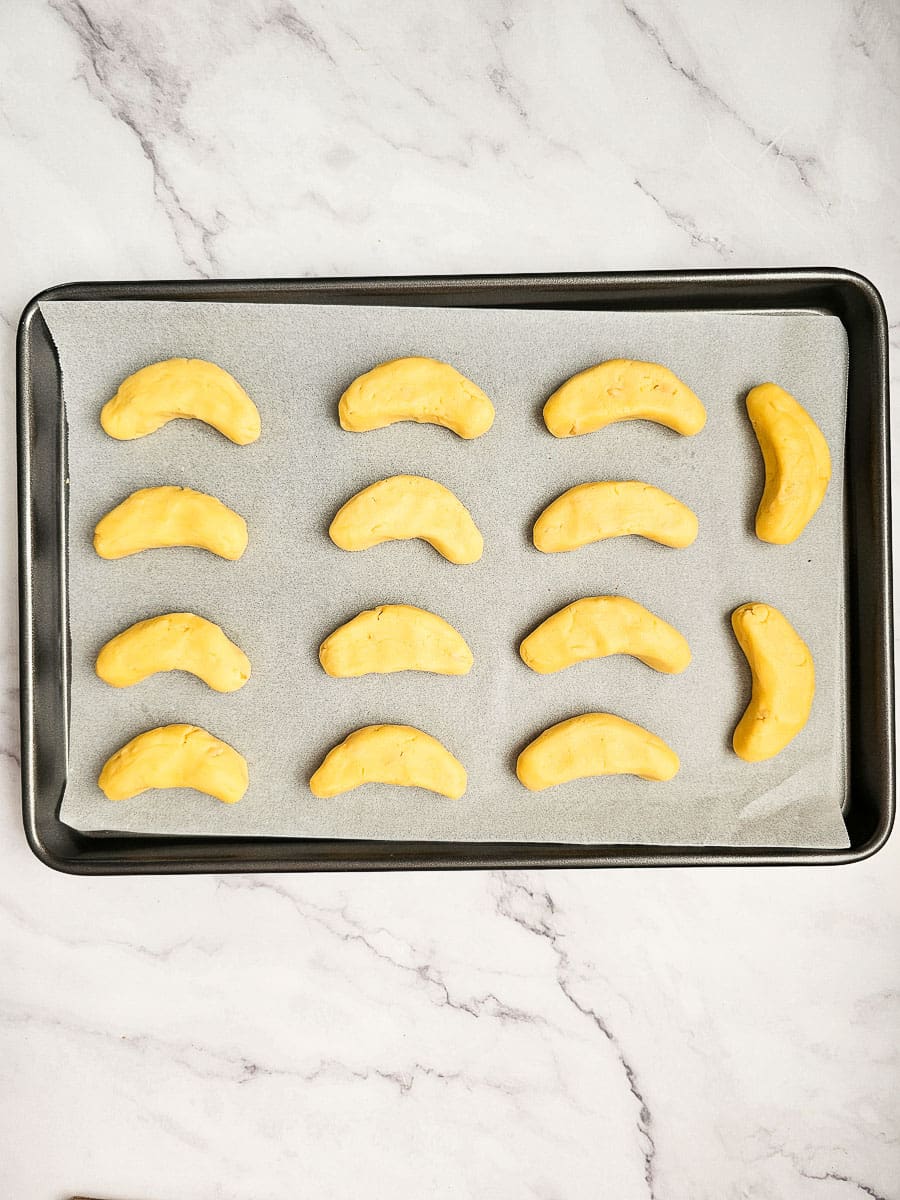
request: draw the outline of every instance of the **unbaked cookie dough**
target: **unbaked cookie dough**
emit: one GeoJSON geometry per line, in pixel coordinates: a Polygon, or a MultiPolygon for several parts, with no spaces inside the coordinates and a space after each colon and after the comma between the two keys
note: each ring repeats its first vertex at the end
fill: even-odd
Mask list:
{"type": "Polygon", "coordinates": [[[246,655],[215,623],[191,613],[167,613],[134,624],[108,641],[99,652],[96,662],[96,674],[107,683],[118,688],[129,687],[158,672],[185,671],[195,675],[215,691],[226,693],[240,689],[250,677],[251,665],[246,655]]]}
{"type": "Polygon", "coordinates": [[[565,382],[546,402],[543,412],[545,424],[554,436],[562,438],[594,432],[616,422],[631,420],[646,420],[663,425],[682,435],[691,436],[702,430],[706,421],[706,410],[696,394],[668,368],[655,363],[616,359],[601,363],[577,374],[565,382]]]}
{"type": "Polygon", "coordinates": [[[98,785],[109,800],[117,801],[131,798],[149,789],[192,788],[229,804],[239,801],[246,792],[249,780],[247,762],[237,751],[202,728],[185,724],[174,724],[149,730],[135,737],[109,758],[99,776],[98,785]]]}
{"type": "Polygon", "coordinates": [[[98,556],[107,559],[119,559],[148,549],[181,546],[202,548],[230,561],[241,558],[248,543],[247,525],[242,517],[213,496],[188,488],[173,486],[158,486],[135,491],[99,521],[95,529],[93,544],[98,556]]]}
{"type": "Polygon", "coordinates": [[[792,395],[774,383],[766,383],[751,389],[746,398],[747,411],[762,452],[766,476],[765,486],[756,514],[756,533],[761,541],[780,545],[789,544],[797,539],[820,507],[830,481],[831,461],[827,442],[814,420],[792,395]]]}
{"type": "Polygon", "coordinates": [[[605,481],[587,483],[571,488],[555,499],[539,516],[534,526],[533,537],[535,547],[545,553],[569,551],[591,543],[619,536],[638,535],[670,547],[681,548],[689,546],[698,536],[697,516],[685,505],[661,489],[640,481],[605,481]]]}
{"type": "Polygon", "coordinates": [[[338,628],[323,641],[319,650],[320,663],[328,675],[341,678],[356,677],[368,674],[419,671],[448,675],[463,675],[469,672],[473,664],[472,652],[457,630],[438,615],[414,606],[393,604],[380,606],[362,612],[338,628]]]}
{"type": "Polygon", "coordinates": [[[458,799],[466,792],[467,778],[465,768],[437,739],[411,726],[385,724],[368,726],[356,730],[329,752],[310,780],[310,790],[318,797],[333,797],[370,782],[425,788],[452,799],[458,799]]]}
{"type": "Polygon", "coordinates": [[[778,755],[805,726],[809,718],[815,691],[815,675],[813,659],[808,647],[787,619],[775,608],[764,603],[752,602],[741,606],[732,613],[732,627],[750,668],[752,680],[751,700],[733,734],[733,748],[739,757],[750,762],[762,761],[778,755]]]}
{"type": "Polygon", "coordinates": [[[521,783],[530,790],[541,790],[580,778],[609,775],[632,774],[647,780],[666,781],[674,777],[680,766],[678,755],[661,739],[642,727],[609,713],[587,713],[561,722],[544,731],[521,752],[517,761],[516,773],[521,783]]]}
{"type": "Polygon", "coordinates": [[[132,440],[151,434],[173,419],[195,418],[213,427],[236,444],[245,445],[258,439],[261,427],[259,412],[247,393],[228,372],[213,363],[195,359],[173,358],[146,366],[125,379],[101,411],[100,422],[106,433],[117,440],[132,440]]]}
{"type": "Polygon", "coordinates": [[[364,550],[390,540],[422,539],[426,541],[448,560],[456,564],[471,564],[482,558],[483,539],[467,509],[450,490],[429,478],[412,475],[397,475],[375,482],[349,499],[336,514],[329,528],[329,536],[338,547],[350,551],[364,550]]]}
{"type": "Polygon", "coordinates": [[[477,438],[489,430],[494,420],[494,407],[483,391],[449,364],[425,357],[405,357],[382,363],[353,381],[339,400],[339,420],[343,429],[355,432],[371,431],[402,421],[436,424],[451,430],[464,439],[477,438]]]}
{"type": "Polygon", "coordinates": [[[520,645],[520,655],[528,667],[541,674],[554,673],[580,662],[620,654],[631,655],[657,671],[672,674],[683,672],[691,662],[691,651],[686,639],[672,626],[635,601],[623,596],[599,596],[580,599],[559,610],[539,625],[520,645]]]}

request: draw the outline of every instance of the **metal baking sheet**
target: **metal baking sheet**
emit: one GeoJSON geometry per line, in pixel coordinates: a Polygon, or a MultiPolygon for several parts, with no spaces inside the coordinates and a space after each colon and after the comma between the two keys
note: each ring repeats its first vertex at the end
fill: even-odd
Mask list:
{"type": "MultiPolygon", "coordinates": [[[[209,351],[193,348],[201,331],[192,322],[200,307],[178,308],[177,317],[152,330],[145,320],[132,328],[136,336],[163,339],[143,353],[123,332],[128,323],[127,306],[121,306],[88,362],[94,378],[96,408],[127,371],[166,353],[197,353],[232,367],[259,399],[266,394],[262,374],[248,380],[226,349],[238,346],[253,359],[253,347],[258,347],[257,368],[268,375],[272,396],[272,359],[280,371],[288,370],[287,387],[282,374],[280,392],[291,392],[293,402],[282,404],[285,416],[296,416],[296,395],[311,408],[313,423],[319,419],[318,404],[327,407],[328,421],[312,441],[323,449],[303,471],[303,443],[290,443],[299,479],[310,481],[314,492],[289,498],[300,517],[298,530],[300,544],[320,542],[329,555],[318,565],[315,553],[298,555],[312,603],[304,602],[298,623],[298,649],[295,673],[282,685],[296,715],[298,691],[305,696],[309,680],[329,687],[335,695],[313,693],[309,710],[293,717],[301,730],[296,746],[289,746],[292,770],[281,763],[265,762],[264,780],[289,776],[288,799],[279,811],[280,824],[260,830],[256,821],[226,829],[176,824],[165,833],[282,833],[287,835],[362,836],[399,847],[403,837],[416,838],[410,858],[420,854],[423,839],[453,838],[452,848],[481,837],[501,838],[503,847],[533,837],[545,851],[549,842],[586,841],[591,852],[599,841],[637,846],[642,840],[651,842],[651,858],[659,843],[674,846],[680,841],[719,845],[739,837],[755,852],[762,845],[805,844],[795,825],[772,838],[765,825],[786,812],[796,815],[806,802],[822,811],[830,798],[834,814],[849,792],[853,772],[845,700],[843,631],[852,654],[852,611],[845,611],[845,590],[843,586],[840,453],[835,455],[838,485],[833,491],[835,511],[821,522],[822,543],[806,545],[806,577],[799,562],[792,565],[790,589],[800,589],[786,600],[771,593],[770,574],[743,560],[744,551],[761,549],[748,530],[759,482],[758,472],[731,471],[722,495],[709,485],[710,463],[722,461],[734,444],[737,460],[752,462],[756,447],[739,442],[748,434],[740,409],[745,388],[765,377],[775,377],[805,397],[814,389],[825,408],[809,403],[829,436],[833,451],[841,444],[843,377],[845,358],[844,326],[826,312],[727,314],[691,313],[672,314],[596,311],[574,312],[511,312],[501,304],[468,312],[458,302],[445,312],[415,310],[413,296],[404,295],[404,306],[392,311],[359,309],[355,315],[336,307],[303,310],[229,307],[215,324],[223,340],[209,342],[209,351]],[[727,751],[727,736],[746,695],[740,680],[743,668],[727,631],[727,615],[733,605],[749,598],[769,599],[788,612],[801,601],[804,586],[814,598],[806,613],[822,630],[821,645],[801,620],[796,621],[813,647],[819,669],[819,726],[809,759],[740,797],[736,789],[730,817],[732,828],[723,834],[721,792],[713,789],[727,751]],[[422,545],[382,547],[365,555],[344,555],[330,547],[322,533],[329,517],[346,494],[377,476],[401,470],[416,470],[443,480],[468,499],[474,487],[485,495],[484,478],[490,478],[492,498],[510,493],[511,503],[495,502],[482,513],[477,501],[469,501],[489,544],[498,546],[504,573],[510,580],[510,596],[497,605],[496,573],[492,579],[489,560],[475,568],[451,568],[422,545]],[[516,782],[509,769],[516,750],[544,724],[587,708],[604,708],[640,720],[669,738],[683,754],[682,791],[670,810],[656,798],[669,789],[630,781],[601,781],[606,791],[601,804],[587,791],[561,806],[539,805],[516,782]],[[474,813],[457,804],[447,824],[446,802],[417,802],[411,827],[409,801],[392,811],[387,795],[336,813],[336,802],[311,801],[304,780],[326,747],[354,725],[377,719],[407,720],[435,732],[463,758],[470,770],[470,794],[478,806],[474,813]],[[700,560],[692,581],[689,561],[675,562],[698,552],[705,538],[689,551],[675,552],[641,543],[649,555],[619,554],[634,538],[548,559],[527,546],[527,528],[536,511],[553,494],[572,483],[593,477],[646,477],[682,496],[700,515],[702,529],[715,529],[718,549],[711,559],[700,560]],[[639,664],[611,662],[579,668],[548,681],[531,676],[515,658],[517,639],[556,606],[578,595],[603,591],[630,593],[682,626],[695,645],[695,664],[685,677],[661,679],[639,664]],[[594,437],[557,443],[542,430],[538,417],[541,400],[561,378],[590,362],[618,353],[661,359],[685,376],[703,396],[712,415],[707,431],[690,441],[648,426],[619,427],[594,437]],[[448,445],[449,434],[441,430],[401,427],[362,437],[341,433],[333,417],[334,399],[348,379],[374,362],[392,354],[416,351],[450,359],[483,384],[498,404],[498,426],[480,443],[448,445]],[[443,612],[466,633],[479,661],[493,669],[465,680],[427,680],[434,688],[422,687],[423,676],[400,677],[417,682],[415,689],[396,690],[397,678],[350,682],[326,680],[316,668],[314,651],[320,636],[360,607],[384,600],[407,599],[443,612]],[[700,633],[700,652],[687,624],[669,605],[681,595],[694,615],[718,609],[700,633]],[[701,755],[712,739],[693,736],[704,708],[714,714],[714,752],[704,761],[701,755]],[[685,472],[684,451],[688,446],[694,455],[715,426],[725,442],[709,441],[710,460],[701,459],[685,472]],[[493,740],[483,737],[485,705],[510,719],[493,740]],[[547,571],[544,596],[533,582],[535,570],[550,562],[564,564],[558,574],[547,571]],[[726,508],[738,509],[732,540],[721,535],[726,508]],[[689,752],[679,742],[676,724],[692,717],[689,752]],[[322,376],[323,345],[340,345],[340,363],[327,363],[322,376]],[[446,572],[451,572],[455,609],[434,599],[446,589],[446,572]],[[473,763],[459,744],[468,738],[472,746],[485,745],[486,752],[473,763]],[[692,676],[697,690],[673,703],[673,691],[692,676]],[[502,609],[502,623],[483,619],[477,633],[472,627],[476,617],[502,609]],[[485,456],[495,431],[500,442],[484,460],[470,452],[483,444],[485,456]],[[397,560],[387,563],[392,551],[400,551],[403,595],[398,594],[397,560]],[[737,577],[727,597],[718,593],[730,570],[737,577]],[[733,383],[734,361],[744,356],[745,376],[733,383]],[[769,594],[748,593],[745,586],[758,581],[770,587],[769,594]],[[460,684],[474,690],[465,700],[449,701],[460,684]],[[616,470],[597,471],[598,460],[605,451],[616,470]],[[508,785],[529,802],[527,807],[515,805],[515,793],[501,790],[508,785]],[[98,384],[98,365],[105,361],[106,377],[98,384]],[[821,704],[822,692],[835,698],[835,705],[821,704]],[[730,713],[725,698],[729,687],[733,694],[730,713]],[[533,684],[563,684],[554,691],[533,684]],[[299,633],[303,625],[310,627],[308,640],[299,633]],[[834,428],[821,411],[833,413],[834,428]],[[591,587],[583,586],[588,571],[592,575],[591,587]],[[497,461],[508,463],[506,471],[495,468],[497,461]],[[409,465],[414,452],[422,465],[409,465]],[[721,354],[726,344],[738,353],[721,354]],[[753,327],[769,334],[746,334],[753,327]],[[820,586],[826,576],[834,586],[820,586]],[[410,598],[408,588],[422,589],[410,598]],[[575,561],[591,555],[591,563],[575,561]],[[521,617],[515,611],[520,597],[521,617]],[[322,627],[314,629],[317,614],[322,627]]],[[[152,473],[164,464],[172,482],[193,483],[228,498],[250,518],[251,532],[266,511],[251,512],[223,490],[226,476],[234,480],[232,462],[254,450],[231,448],[224,476],[217,476],[213,444],[196,436],[196,429],[171,427],[153,439],[129,445],[129,451],[172,433],[186,440],[183,446],[171,441],[161,458],[141,467],[152,473]],[[170,474],[176,462],[188,475],[170,474]],[[198,482],[197,470],[213,472],[198,482]]],[[[155,585],[165,589],[180,572],[169,562],[137,580],[138,588],[124,588],[132,610],[117,626],[157,610],[163,596],[153,591],[155,585]],[[150,607],[134,613],[135,594],[150,607]]],[[[167,687],[160,696],[148,696],[129,713],[135,730],[147,725],[151,713],[161,713],[170,702],[181,711],[152,720],[193,719],[227,736],[220,720],[205,719],[195,706],[190,717],[181,716],[186,699],[167,687]]],[[[164,479],[133,476],[133,460],[119,470],[104,460],[105,446],[81,458],[93,464],[91,485],[114,488],[134,479],[125,489],[164,479]]],[[[69,549],[72,556],[87,515],[78,502],[77,478],[71,484],[69,549]]],[[[71,797],[88,794],[80,786],[76,686],[74,693],[72,748],[71,797]]],[[[284,668],[284,645],[276,640],[263,650],[261,663],[284,668]]],[[[90,657],[79,644],[83,627],[73,619],[73,680],[79,681],[79,655],[90,657]]],[[[252,582],[239,589],[257,613],[268,604],[252,582]]],[[[834,829],[824,837],[807,822],[807,839],[838,846],[834,829]]],[[[70,468],[79,460],[73,449],[79,434],[70,411],[70,468]]],[[[70,367],[73,376],[65,381],[79,396],[90,381],[77,379],[77,368],[70,367]]],[[[274,583],[271,564],[259,559],[259,578],[274,583]]],[[[80,580],[72,590],[73,618],[77,596],[90,594],[80,580]]],[[[137,815],[137,832],[147,832],[147,812],[137,815]]],[[[181,565],[180,576],[191,573],[192,585],[203,572],[181,565]]],[[[507,303],[522,298],[517,285],[510,284],[507,303]]],[[[221,579],[212,586],[220,604],[226,592],[221,579]]],[[[277,528],[285,529],[284,513],[274,504],[277,528]]],[[[105,505],[105,494],[95,498],[94,520],[105,505]]],[[[253,564],[249,554],[241,564],[223,564],[230,571],[253,564]]],[[[172,812],[159,809],[150,815],[150,826],[160,814],[171,820],[172,812]]],[[[245,718],[232,717],[235,730],[249,727],[245,718]]],[[[203,611],[202,605],[167,602],[164,607],[194,607],[203,611]]],[[[246,800],[232,812],[253,813],[246,800]]],[[[202,710],[203,699],[190,695],[190,702],[202,710]]],[[[120,569],[135,560],[101,566],[120,569]]],[[[110,600],[110,618],[121,615],[110,600]]],[[[263,473],[278,476],[283,464],[263,473]]],[[[282,728],[285,722],[276,719],[268,728],[282,728]]],[[[96,776],[96,761],[84,770],[96,776]]],[[[266,490],[249,498],[265,501],[266,490]]],[[[91,315],[80,299],[82,317],[91,315]]],[[[248,688],[228,701],[245,698],[248,688]]],[[[89,817],[85,824],[96,829],[96,820],[89,817]]],[[[469,844],[459,858],[473,854],[469,844]]],[[[307,842],[308,846],[321,848],[324,842],[307,842]]],[[[239,736],[228,738],[243,749],[239,736]]],[[[99,712],[95,696],[89,708],[99,712]]],[[[250,711],[267,709],[268,701],[250,711]]],[[[561,859],[572,852],[555,851],[561,859]]],[[[271,739],[287,745],[292,739],[271,739]]],[[[166,555],[143,555],[148,560],[166,555]]]]}

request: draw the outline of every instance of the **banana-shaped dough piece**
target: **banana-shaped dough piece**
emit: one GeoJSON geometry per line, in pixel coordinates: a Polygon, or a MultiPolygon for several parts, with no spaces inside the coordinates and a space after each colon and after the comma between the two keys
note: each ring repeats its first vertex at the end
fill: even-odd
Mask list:
{"type": "Polygon", "coordinates": [[[672,626],[633,600],[622,596],[583,597],[561,609],[548,618],[522,641],[519,653],[528,667],[541,674],[553,673],[585,660],[621,654],[634,656],[656,671],[673,674],[683,672],[691,662],[691,651],[685,638],[672,626]]]}
{"type": "Polygon", "coordinates": [[[467,777],[464,767],[437,739],[413,727],[387,724],[367,726],[357,730],[329,752],[310,780],[310,790],[318,797],[333,797],[370,782],[426,788],[452,799],[459,799],[466,791],[467,777]]]}
{"type": "Polygon", "coordinates": [[[214,690],[222,693],[237,691],[250,678],[251,664],[241,649],[230,640],[219,626],[204,618],[191,613],[168,613],[139,622],[127,628],[104,645],[96,659],[96,674],[107,683],[120,689],[135,684],[158,672],[181,671],[192,673],[214,690]]]}
{"type": "Polygon", "coordinates": [[[248,540],[247,525],[243,518],[214,497],[192,489],[173,486],[158,486],[135,491],[99,521],[95,529],[93,544],[97,554],[106,559],[118,559],[152,548],[187,546],[206,549],[228,560],[238,560],[246,548],[248,540]]]}
{"type": "Polygon", "coordinates": [[[451,430],[465,440],[479,437],[490,429],[494,419],[494,407],[483,391],[449,364],[423,357],[406,357],[383,363],[354,380],[339,400],[339,420],[343,429],[355,432],[374,430],[402,421],[436,424],[451,430]]]}
{"type": "Polygon", "coordinates": [[[109,800],[128,799],[149,789],[192,788],[230,804],[240,800],[248,788],[248,769],[246,761],[237,751],[202,728],[184,724],[175,724],[149,730],[135,737],[114,754],[104,765],[98,780],[99,786],[109,800]]]}
{"type": "Polygon", "coordinates": [[[530,790],[540,790],[579,778],[631,773],[647,780],[668,781],[679,771],[679,757],[662,739],[636,724],[607,713],[589,713],[565,720],[545,730],[519,754],[516,772],[521,783],[530,790]]]}
{"type": "Polygon", "coordinates": [[[330,538],[340,548],[351,551],[363,550],[390,540],[424,539],[449,561],[458,564],[468,564],[477,561],[483,553],[483,539],[467,509],[450,490],[428,478],[411,475],[396,475],[372,484],[349,499],[336,514],[329,529],[330,538]]]}
{"type": "Polygon", "coordinates": [[[228,372],[213,363],[201,360],[173,358],[146,366],[125,379],[101,411],[100,422],[106,433],[117,440],[132,440],[151,434],[173,419],[196,418],[215,428],[233,442],[242,445],[254,442],[260,435],[260,417],[256,406],[242,387],[228,372]]]}
{"type": "Polygon", "coordinates": [[[533,536],[535,548],[546,553],[569,551],[594,542],[625,535],[639,535],[670,547],[681,548],[689,546],[698,534],[697,516],[682,503],[664,491],[644,482],[632,481],[624,482],[606,481],[582,484],[568,490],[554,500],[540,515],[534,525],[533,536]]]}
{"type": "Polygon", "coordinates": [[[548,430],[556,437],[561,438],[594,432],[616,422],[631,420],[648,420],[665,426],[682,435],[695,435],[705,426],[706,410],[696,394],[669,369],[655,363],[616,359],[607,361],[576,374],[552,394],[544,406],[543,415],[548,430]]]}
{"type": "Polygon", "coordinates": [[[739,757],[750,762],[766,760],[780,753],[805,726],[811,710],[815,689],[815,674],[812,656],[808,647],[785,617],[776,609],[764,603],[746,603],[732,613],[732,628],[750,667],[752,679],[751,700],[733,734],[733,748],[739,757]]]}
{"type": "Polygon", "coordinates": [[[384,605],[360,613],[337,629],[322,642],[319,651],[320,663],[327,674],[333,677],[356,677],[372,673],[386,673],[406,671],[422,671],[446,675],[465,675],[473,666],[473,656],[466,642],[454,627],[434,613],[410,605],[384,605]]]}
{"type": "Polygon", "coordinates": [[[765,383],[751,389],[746,398],[747,411],[763,455],[766,480],[756,517],[756,532],[759,539],[770,544],[790,544],[799,537],[822,503],[830,480],[831,460],[827,442],[814,420],[792,395],[774,383],[765,383]]]}

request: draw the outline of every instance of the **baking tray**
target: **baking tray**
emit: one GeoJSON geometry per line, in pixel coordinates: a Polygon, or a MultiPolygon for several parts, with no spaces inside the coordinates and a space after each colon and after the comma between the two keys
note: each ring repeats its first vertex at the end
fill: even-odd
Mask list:
{"type": "Polygon", "coordinates": [[[822,269],[364,279],[212,281],[72,284],[53,288],[34,297],[22,314],[18,342],[21,709],[23,806],[26,835],[37,857],[55,869],[82,874],[185,873],[189,872],[595,866],[833,864],[858,861],[883,846],[894,818],[894,765],[888,389],[886,320],[880,296],[870,281],[844,270],[822,269]],[[67,494],[65,432],[59,364],[39,304],[51,300],[84,301],[140,300],[443,306],[639,311],[817,311],[837,316],[846,328],[849,354],[845,455],[848,657],[848,784],[843,808],[851,846],[841,850],[726,847],[404,842],[277,838],[179,837],[80,834],[58,820],[67,775],[70,650],[67,626],[66,515],[67,494]]]}

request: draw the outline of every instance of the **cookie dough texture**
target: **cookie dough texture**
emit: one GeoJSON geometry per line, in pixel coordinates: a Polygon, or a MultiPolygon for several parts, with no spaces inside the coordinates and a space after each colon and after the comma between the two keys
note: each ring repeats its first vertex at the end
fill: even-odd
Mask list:
{"type": "Polygon", "coordinates": [[[535,523],[533,533],[534,547],[545,553],[569,551],[591,543],[619,536],[638,535],[670,547],[681,548],[689,546],[697,537],[698,523],[696,516],[688,507],[661,489],[640,481],[605,481],[581,484],[566,491],[545,508],[535,523]]]}
{"type": "Polygon", "coordinates": [[[615,358],[580,372],[565,382],[546,402],[543,412],[546,427],[555,437],[564,438],[598,431],[613,423],[631,420],[646,420],[663,425],[682,435],[695,435],[705,426],[706,410],[696,394],[668,368],[652,363],[615,358]]]}
{"type": "Polygon", "coordinates": [[[765,468],[765,485],[756,516],[756,533],[761,541],[778,545],[790,544],[798,538],[818,510],[824,498],[831,477],[831,459],[827,442],[814,420],[792,395],[774,383],[765,383],[751,389],[746,398],[747,412],[761,449],[765,468]]]}
{"type": "Polygon", "coordinates": [[[112,756],[103,767],[97,783],[108,799],[115,801],[128,799],[150,789],[190,788],[207,794],[227,804],[238,802],[246,792],[249,780],[247,762],[237,751],[202,728],[185,724],[174,724],[149,730],[132,739],[112,756]]]}
{"type": "Polygon", "coordinates": [[[247,525],[243,518],[214,497],[192,489],[173,486],[158,486],[135,491],[99,521],[95,529],[93,544],[97,554],[106,559],[119,559],[148,549],[181,546],[202,548],[229,560],[240,559],[248,543],[247,525]]]}
{"type": "Polygon", "coordinates": [[[329,536],[338,547],[350,551],[364,550],[390,540],[422,539],[434,547],[443,557],[456,564],[471,564],[482,557],[484,540],[467,509],[449,489],[428,478],[412,475],[396,475],[374,483],[349,499],[336,514],[329,528],[329,536]]]}
{"type": "Polygon", "coordinates": [[[732,613],[732,627],[750,668],[752,680],[751,699],[733,734],[733,747],[738,756],[748,762],[767,760],[779,754],[805,726],[809,717],[815,693],[815,675],[813,659],[808,647],[787,619],[776,609],[764,603],[752,602],[741,606],[732,613]]]}
{"type": "Polygon", "coordinates": [[[424,788],[453,799],[458,799],[466,792],[467,776],[464,767],[437,739],[411,726],[385,724],[367,726],[357,730],[329,752],[310,780],[310,789],[315,796],[323,798],[336,796],[371,782],[424,788]]]}
{"type": "Polygon", "coordinates": [[[343,429],[355,432],[370,431],[403,421],[435,424],[449,429],[465,440],[477,438],[490,429],[494,419],[494,407],[483,391],[449,364],[425,357],[405,357],[382,363],[353,381],[339,400],[339,420],[343,429]]]}
{"type": "Polygon", "coordinates": [[[519,754],[516,772],[521,783],[530,790],[541,790],[580,778],[610,775],[631,774],[647,780],[666,781],[674,777],[680,766],[678,755],[661,739],[640,726],[609,713],[587,713],[561,722],[545,730],[519,754]]]}
{"type": "Polygon", "coordinates": [[[97,656],[96,674],[109,685],[119,688],[129,687],[159,672],[184,671],[195,675],[215,691],[226,693],[240,689],[250,677],[251,665],[243,651],[229,639],[219,626],[204,618],[191,613],[167,613],[134,624],[107,642],[97,656]]]}
{"type": "Polygon", "coordinates": [[[102,409],[100,419],[104,432],[119,440],[132,440],[151,434],[173,419],[197,419],[213,427],[236,444],[245,445],[259,439],[261,426],[259,412],[248,394],[228,372],[213,363],[196,359],[172,358],[146,366],[124,380],[113,397],[102,409]]]}
{"type": "Polygon", "coordinates": [[[623,596],[585,597],[564,607],[542,622],[520,645],[520,656],[533,671],[543,674],[554,673],[583,661],[621,654],[631,655],[657,671],[670,674],[683,672],[691,662],[691,651],[686,639],[672,626],[635,601],[623,596]]]}
{"type": "Polygon", "coordinates": [[[414,606],[397,604],[380,606],[362,612],[338,628],[322,642],[319,651],[320,662],[327,675],[342,678],[407,671],[420,671],[448,675],[465,675],[472,669],[473,657],[468,645],[456,629],[438,615],[414,606]]]}

